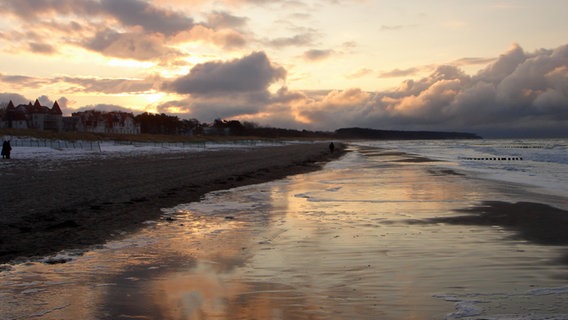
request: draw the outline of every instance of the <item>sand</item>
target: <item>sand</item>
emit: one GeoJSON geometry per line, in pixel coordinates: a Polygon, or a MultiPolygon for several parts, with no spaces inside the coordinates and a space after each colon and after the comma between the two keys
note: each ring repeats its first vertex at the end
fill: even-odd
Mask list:
{"type": "Polygon", "coordinates": [[[281,178],[294,174],[317,170],[323,162],[339,157],[344,151],[344,145],[336,144],[336,151],[331,155],[325,142],[239,150],[212,151],[195,153],[173,153],[140,155],[129,157],[102,157],[98,159],[66,160],[54,165],[44,166],[41,162],[19,161],[2,172],[0,187],[0,263],[47,255],[66,249],[81,248],[101,243],[139,229],[144,221],[158,218],[162,213],[161,209],[198,200],[207,192],[263,182],[281,178]]]}
{"type": "MultiPolygon", "coordinates": [[[[173,187],[156,182],[162,191],[131,199],[135,193],[115,192],[126,183],[151,181],[152,166],[162,163],[152,158],[110,159],[124,164],[113,169],[139,176],[142,169],[146,170],[145,178],[118,179],[105,190],[116,198],[110,203],[92,200],[84,210],[94,217],[109,211],[119,217],[105,215],[105,219],[132,219],[144,214],[156,220],[116,241],[110,241],[82,254],[69,251],[34,262],[5,266],[0,283],[0,309],[6,319],[22,319],[40,316],[44,319],[117,319],[121,318],[184,319],[213,318],[224,319],[511,319],[566,319],[567,266],[566,206],[550,206],[554,199],[530,192],[525,186],[491,181],[425,158],[373,148],[350,146],[353,152],[322,170],[293,176],[281,181],[209,193],[201,201],[188,203],[186,196],[198,194],[200,184],[172,182],[173,187]],[[367,157],[356,167],[343,165],[367,157]],[[161,217],[159,207],[169,207],[161,217]]],[[[169,165],[191,162],[194,170],[184,174],[211,182],[213,187],[225,189],[238,184],[270,179],[283,166],[285,174],[320,168],[312,162],[286,168],[296,156],[286,152],[304,150],[302,146],[249,154],[226,152],[197,155],[161,155],[169,165]],[[237,174],[228,164],[253,156],[264,165],[243,163],[237,166],[247,173],[237,174]],[[196,169],[214,164],[225,168],[197,176],[196,169]],[[203,157],[207,164],[200,164],[195,158],[203,157]],[[274,161],[283,165],[267,164],[274,161]]],[[[48,223],[65,236],[85,227],[78,218],[68,222],[64,219],[48,223]]],[[[307,159],[330,159],[325,145],[313,145],[305,151],[307,159]]],[[[121,228],[111,228],[105,220],[100,230],[116,234],[135,223],[116,224],[121,228]]],[[[66,167],[85,167],[104,175],[93,163],[71,162],[66,167]]],[[[168,179],[174,180],[186,169],[176,169],[168,179]]],[[[77,204],[75,215],[81,215],[84,207],[77,204]]]]}

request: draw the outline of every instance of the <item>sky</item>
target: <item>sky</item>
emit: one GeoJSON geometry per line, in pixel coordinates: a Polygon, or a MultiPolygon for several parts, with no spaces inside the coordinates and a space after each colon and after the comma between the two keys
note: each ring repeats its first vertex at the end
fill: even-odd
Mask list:
{"type": "Polygon", "coordinates": [[[217,0],[0,0],[0,103],[27,103],[36,99],[50,107],[56,100],[66,115],[88,109],[160,113],[207,122],[217,119],[246,121],[272,127],[332,131],[340,128],[355,127],[396,130],[465,131],[488,137],[568,137],[568,18],[568,0],[401,0],[397,1],[367,0],[217,0]]]}

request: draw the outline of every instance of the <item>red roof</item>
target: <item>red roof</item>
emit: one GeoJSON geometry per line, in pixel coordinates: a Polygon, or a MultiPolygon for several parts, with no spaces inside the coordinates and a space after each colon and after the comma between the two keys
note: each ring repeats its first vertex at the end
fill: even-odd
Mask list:
{"type": "Polygon", "coordinates": [[[62,112],[57,102],[58,101],[55,101],[53,106],[51,110],[50,111],[51,113],[56,114],[62,114],[62,112]]]}
{"type": "Polygon", "coordinates": [[[41,111],[42,107],[38,99],[36,99],[34,104],[33,106],[35,110],[40,111],[41,111]]]}

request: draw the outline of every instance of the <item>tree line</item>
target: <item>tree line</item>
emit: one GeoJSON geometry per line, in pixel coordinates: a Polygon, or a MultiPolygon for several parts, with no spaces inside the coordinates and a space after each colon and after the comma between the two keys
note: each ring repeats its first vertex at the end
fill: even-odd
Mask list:
{"type": "Polygon", "coordinates": [[[197,135],[216,135],[249,136],[271,138],[314,138],[392,140],[421,139],[481,139],[478,135],[472,133],[456,132],[418,131],[383,130],[363,128],[342,128],[333,132],[323,131],[314,131],[266,127],[260,126],[253,122],[241,122],[237,120],[231,120],[215,119],[211,124],[199,122],[197,119],[182,120],[175,116],[171,116],[164,114],[153,114],[145,112],[145,113],[135,116],[135,120],[140,124],[141,129],[141,133],[158,134],[197,135]]]}
{"type": "Polygon", "coordinates": [[[316,138],[329,137],[334,136],[332,132],[301,130],[265,127],[253,122],[241,122],[237,120],[230,120],[216,119],[211,123],[203,123],[195,119],[179,119],[179,117],[163,114],[154,114],[147,112],[134,116],[135,121],[140,124],[141,133],[154,134],[179,135],[220,135],[243,136],[250,136],[272,138],[316,138]]]}

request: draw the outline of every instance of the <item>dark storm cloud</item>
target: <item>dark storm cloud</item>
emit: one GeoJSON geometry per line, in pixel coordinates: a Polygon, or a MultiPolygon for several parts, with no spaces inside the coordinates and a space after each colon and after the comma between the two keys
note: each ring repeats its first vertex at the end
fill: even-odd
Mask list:
{"type": "Polygon", "coordinates": [[[268,59],[264,52],[256,52],[242,58],[226,62],[210,62],[197,65],[191,69],[190,73],[173,81],[165,85],[164,88],[181,94],[204,95],[215,95],[225,93],[240,93],[264,91],[274,82],[285,78],[286,72],[283,68],[273,66],[268,59]]]}
{"type": "Polygon", "coordinates": [[[374,128],[417,130],[463,130],[496,136],[568,136],[568,44],[552,50],[542,50],[532,53],[526,53],[519,45],[514,45],[511,49],[502,55],[493,63],[474,76],[469,76],[455,66],[440,66],[427,77],[417,80],[406,80],[398,88],[388,91],[370,93],[355,89],[340,91],[333,91],[322,97],[315,98],[309,108],[305,108],[301,115],[325,127],[337,127],[358,126],[374,128]]]}

